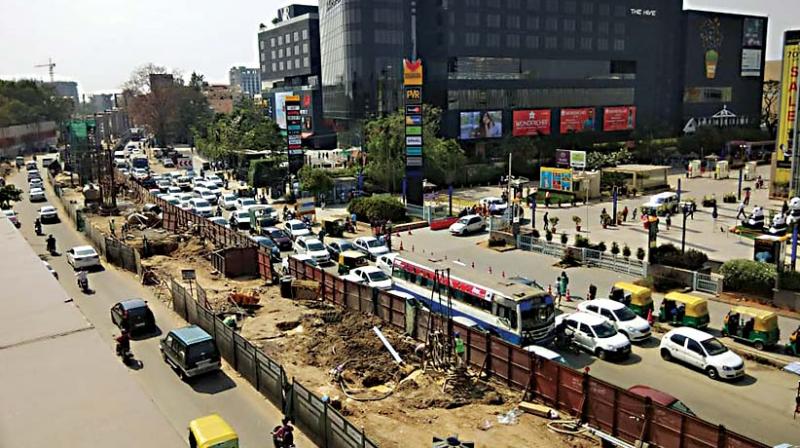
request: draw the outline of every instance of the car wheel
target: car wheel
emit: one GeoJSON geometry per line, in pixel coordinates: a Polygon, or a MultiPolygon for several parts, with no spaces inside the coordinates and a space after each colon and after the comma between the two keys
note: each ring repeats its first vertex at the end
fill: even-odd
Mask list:
{"type": "Polygon", "coordinates": [[[596,354],[598,358],[602,360],[606,360],[608,356],[607,352],[604,350],[599,348],[596,350],[596,354]]]}
{"type": "Polygon", "coordinates": [[[765,345],[763,341],[759,340],[757,340],[756,342],[755,340],[754,346],[757,350],[762,351],[765,349],[765,345]]]}
{"type": "Polygon", "coordinates": [[[717,369],[713,367],[707,367],[706,369],[706,373],[707,375],[710,379],[715,380],[719,379],[719,377],[717,369]]]}
{"type": "Polygon", "coordinates": [[[670,360],[671,362],[672,358],[671,354],[668,349],[664,348],[662,348],[660,352],[662,359],[669,362],[670,360]]]}

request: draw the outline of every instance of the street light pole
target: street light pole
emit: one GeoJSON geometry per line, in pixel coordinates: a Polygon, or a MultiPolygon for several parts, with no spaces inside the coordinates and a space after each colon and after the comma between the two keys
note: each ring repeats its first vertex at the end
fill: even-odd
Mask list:
{"type": "Polygon", "coordinates": [[[683,205],[682,209],[683,219],[682,228],[681,249],[681,253],[685,253],[686,234],[687,212],[687,207],[683,205]]]}

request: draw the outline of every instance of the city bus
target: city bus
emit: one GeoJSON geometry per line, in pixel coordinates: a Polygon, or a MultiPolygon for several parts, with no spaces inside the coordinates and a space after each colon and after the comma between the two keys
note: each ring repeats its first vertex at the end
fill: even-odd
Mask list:
{"type": "Polygon", "coordinates": [[[511,343],[521,346],[550,344],[554,337],[554,299],[544,291],[522,283],[487,275],[479,275],[472,269],[462,265],[444,260],[427,259],[413,254],[405,254],[394,258],[392,266],[392,276],[395,281],[394,289],[411,295],[433,312],[458,318],[465,318],[474,322],[485,331],[494,334],[511,343]],[[441,294],[433,292],[438,270],[438,282],[441,294]],[[447,285],[452,299],[448,302],[447,285]],[[450,269],[449,280],[445,270],[450,269]]]}

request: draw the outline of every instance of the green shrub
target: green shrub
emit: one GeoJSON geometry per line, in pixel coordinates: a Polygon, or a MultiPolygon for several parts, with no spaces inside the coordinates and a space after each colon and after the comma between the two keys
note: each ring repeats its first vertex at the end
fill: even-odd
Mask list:
{"type": "Polygon", "coordinates": [[[566,245],[568,242],[568,237],[566,233],[562,233],[560,237],[561,244],[566,245]]]}
{"type": "Polygon", "coordinates": [[[588,248],[590,244],[589,240],[588,238],[578,234],[576,234],[574,240],[574,246],[578,248],[588,248]]]}
{"type": "Polygon", "coordinates": [[[400,201],[390,196],[374,196],[368,197],[357,198],[351,201],[348,206],[348,211],[357,215],[358,219],[366,222],[370,222],[374,220],[391,220],[396,223],[405,220],[405,207],[400,201]]]}
{"type": "Polygon", "coordinates": [[[774,265],[745,259],[726,261],[719,270],[724,277],[723,285],[725,290],[739,292],[747,292],[759,294],[764,294],[770,292],[774,286],[777,271],[774,265]]]}
{"type": "Polygon", "coordinates": [[[589,247],[591,247],[593,249],[601,252],[605,252],[607,249],[607,247],[605,243],[603,242],[601,242],[597,244],[589,247]]]}
{"type": "Polygon", "coordinates": [[[625,244],[622,250],[622,254],[625,259],[626,257],[626,259],[630,257],[632,253],[630,247],[626,244],[625,244]]]}
{"type": "Polygon", "coordinates": [[[636,257],[639,261],[643,261],[645,259],[646,255],[646,253],[644,249],[640,247],[640,248],[637,249],[636,253],[636,257]]]}
{"type": "Polygon", "coordinates": [[[653,249],[652,256],[653,263],[695,271],[701,269],[708,259],[705,253],[692,249],[690,249],[683,253],[676,247],[671,244],[665,244],[653,249]]]}
{"type": "Polygon", "coordinates": [[[548,231],[547,230],[545,237],[545,238],[547,242],[551,242],[553,238],[553,236],[552,232],[548,231]]]}
{"type": "Polygon", "coordinates": [[[611,251],[612,255],[618,255],[620,252],[620,248],[617,242],[612,242],[611,251]]]}
{"type": "Polygon", "coordinates": [[[537,239],[540,238],[541,234],[540,234],[539,230],[534,228],[534,229],[531,230],[531,233],[532,237],[537,239]]]}

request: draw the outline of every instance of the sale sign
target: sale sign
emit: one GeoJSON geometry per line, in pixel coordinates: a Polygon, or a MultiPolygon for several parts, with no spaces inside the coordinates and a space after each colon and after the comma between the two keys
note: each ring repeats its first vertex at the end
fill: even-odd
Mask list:
{"type": "Polygon", "coordinates": [[[512,136],[525,136],[550,135],[551,125],[551,111],[548,109],[542,109],[540,110],[521,110],[513,111],[513,119],[512,136]]]}
{"type": "Polygon", "coordinates": [[[561,109],[560,118],[560,134],[566,134],[572,132],[576,133],[583,132],[593,131],[595,127],[595,113],[594,108],[581,108],[577,109],[561,109]]]}
{"type": "Polygon", "coordinates": [[[608,107],[604,108],[603,121],[603,131],[607,132],[631,130],[635,128],[636,116],[636,106],[620,106],[618,107],[608,107]]]}

